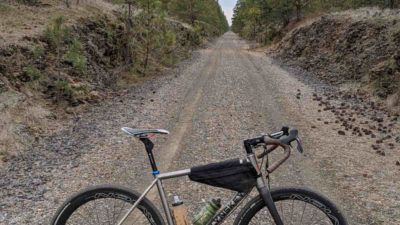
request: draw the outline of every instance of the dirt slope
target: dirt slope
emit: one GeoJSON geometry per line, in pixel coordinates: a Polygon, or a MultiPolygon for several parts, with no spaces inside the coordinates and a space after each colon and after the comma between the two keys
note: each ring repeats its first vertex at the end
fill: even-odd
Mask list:
{"type": "MultiPolygon", "coordinates": [[[[104,98],[112,97],[120,90],[142,79],[142,74],[136,70],[141,62],[138,58],[143,59],[143,41],[140,34],[133,37],[127,37],[124,21],[120,16],[122,12],[121,6],[117,6],[105,1],[81,1],[80,5],[71,4],[71,8],[67,8],[64,1],[43,0],[37,5],[26,5],[10,1],[0,3],[0,100],[0,124],[3,128],[0,132],[0,165],[9,159],[22,154],[40,139],[49,135],[62,126],[77,113],[84,110],[104,98]],[[133,46],[137,52],[131,63],[125,59],[127,44],[125,40],[135,42],[133,46]],[[60,43],[55,44],[57,32],[61,34],[60,43]]],[[[188,42],[187,37],[192,36],[193,29],[184,23],[174,20],[168,20],[162,28],[173,34],[170,49],[161,44],[160,50],[150,56],[148,74],[153,75],[167,69],[190,54],[193,46],[188,42]]],[[[135,19],[134,28],[140,27],[140,21],[135,19]]]]}
{"type": "Polygon", "coordinates": [[[0,132],[0,168],[4,160],[23,153],[41,138],[59,129],[62,125],[61,121],[69,117],[63,112],[58,110],[56,106],[52,104],[51,93],[46,92],[48,81],[42,75],[55,74],[54,57],[46,56],[47,43],[42,38],[47,27],[52,23],[53,19],[62,15],[66,18],[66,26],[70,26],[84,20],[102,15],[114,18],[113,13],[118,7],[102,0],[96,1],[81,1],[79,5],[74,4],[68,9],[64,1],[54,0],[43,0],[34,5],[28,5],[15,1],[0,1],[0,8],[0,118],[0,124],[2,128],[0,132]],[[30,70],[34,72],[36,81],[31,81],[26,72],[28,68],[35,68],[30,70]]]}
{"type": "Polygon", "coordinates": [[[382,98],[395,95],[398,98],[400,79],[400,10],[381,10],[373,8],[366,8],[353,11],[348,11],[324,15],[314,22],[291,31],[278,45],[279,52],[278,57],[283,60],[286,64],[298,66],[304,70],[315,74],[318,78],[329,82],[333,84],[340,84],[352,82],[361,82],[363,89],[368,91],[382,98]]]}
{"type": "Polygon", "coordinates": [[[72,3],[70,8],[68,8],[63,0],[39,0],[37,5],[22,4],[17,1],[11,0],[7,0],[0,2],[0,47],[18,44],[21,45],[30,46],[29,38],[41,35],[51,21],[50,19],[62,15],[68,18],[68,24],[75,24],[80,19],[107,14],[109,16],[113,15],[113,10],[118,10],[119,7],[104,0],[88,1],[89,0],[80,1],[79,5],[72,3]]]}

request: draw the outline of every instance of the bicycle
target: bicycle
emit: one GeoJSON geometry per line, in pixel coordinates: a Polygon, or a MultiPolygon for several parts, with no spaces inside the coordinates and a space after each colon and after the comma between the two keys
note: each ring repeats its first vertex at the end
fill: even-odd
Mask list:
{"type": "Polygon", "coordinates": [[[76,224],[98,224],[121,225],[128,222],[158,225],[165,225],[164,219],[161,214],[151,201],[145,197],[153,187],[157,186],[166,219],[168,225],[175,225],[163,186],[162,180],[187,176],[193,181],[231,190],[238,192],[206,225],[219,225],[236,209],[255,187],[260,194],[250,200],[240,211],[234,222],[235,225],[246,225],[250,223],[259,224],[264,223],[280,225],[287,224],[315,225],[320,224],[347,225],[347,221],[336,205],[324,196],[314,191],[304,188],[291,187],[285,188],[270,189],[267,182],[269,175],[287,160],[291,154],[291,142],[297,143],[297,150],[302,153],[303,149],[301,140],[296,129],[289,130],[288,126],[284,127],[278,132],[262,135],[255,138],[244,140],[244,147],[246,151],[246,158],[229,160],[172,172],[159,173],[153,153],[154,143],[149,139],[156,134],[169,134],[168,130],[158,129],[134,129],[125,127],[121,129],[129,135],[137,138],[144,144],[152,169],[154,180],[145,190],[142,194],[125,188],[114,186],[96,186],[83,191],[69,198],[58,210],[51,223],[53,225],[76,224]],[[284,157],[270,166],[267,159],[264,164],[264,158],[279,147],[284,149],[284,157]],[[259,147],[263,147],[263,152],[257,155],[255,150],[259,147]],[[89,208],[93,210],[104,211],[98,212],[88,211],[89,208]],[[265,171],[259,168],[265,164],[265,171]]]}

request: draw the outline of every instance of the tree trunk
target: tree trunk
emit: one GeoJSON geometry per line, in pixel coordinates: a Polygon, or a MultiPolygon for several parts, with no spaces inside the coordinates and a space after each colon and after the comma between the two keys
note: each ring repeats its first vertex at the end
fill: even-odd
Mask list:
{"type": "Polygon", "coordinates": [[[194,26],[196,18],[196,16],[194,14],[194,4],[192,0],[190,0],[189,3],[189,13],[190,23],[193,27],[194,26]]]}
{"type": "Polygon", "coordinates": [[[301,8],[302,8],[300,4],[297,4],[295,5],[296,9],[296,19],[298,22],[301,18],[301,8]]]}
{"type": "Polygon", "coordinates": [[[394,5],[395,1],[396,0],[389,0],[389,7],[392,9],[394,9],[395,3],[394,5]]]}
{"type": "Polygon", "coordinates": [[[147,0],[147,12],[146,33],[146,49],[144,65],[144,70],[143,72],[145,76],[147,70],[149,58],[150,50],[150,24],[151,20],[150,9],[150,0],[147,0]]]}

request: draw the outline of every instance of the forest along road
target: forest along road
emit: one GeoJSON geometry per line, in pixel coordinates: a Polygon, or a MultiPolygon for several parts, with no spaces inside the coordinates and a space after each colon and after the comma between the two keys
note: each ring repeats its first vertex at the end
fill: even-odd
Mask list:
{"type": "MultiPolygon", "coordinates": [[[[152,79],[138,85],[116,99],[104,102],[74,120],[64,131],[46,139],[32,149],[29,154],[8,163],[2,170],[0,224],[47,224],[56,209],[68,196],[89,185],[112,183],[130,187],[141,192],[152,179],[146,154],[141,143],[130,138],[120,132],[120,127],[125,126],[144,128],[164,128],[171,131],[170,136],[155,136],[155,156],[161,172],[188,168],[198,165],[246,156],[241,141],[268,132],[277,131],[284,125],[298,128],[304,142],[305,154],[301,155],[293,151],[291,158],[272,175],[271,186],[305,186],[323,193],[339,205],[349,218],[349,224],[380,224],[391,225],[400,224],[399,191],[399,171],[388,157],[380,157],[371,150],[367,139],[338,135],[336,124],[322,125],[315,118],[331,119],[330,112],[318,112],[318,103],[312,100],[314,88],[304,83],[277,65],[263,53],[248,50],[248,44],[229,31],[206,49],[199,50],[192,59],[185,62],[165,76],[152,79]],[[373,174],[372,178],[363,176],[363,174],[373,174]]],[[[225,202],[231,193],[218,189],[190,182],[188,177],[165,181],[169,199],[176,194],[181,196],[188,207],[191,216],[204,205],[204,201],[212,197],[222,197],[225,202]]],[[[275,152],[269,160],[273,161],[281,156],[281,152],[275,152]]],[[[158,199],[153,193],[150,198],[158,199]]]]}

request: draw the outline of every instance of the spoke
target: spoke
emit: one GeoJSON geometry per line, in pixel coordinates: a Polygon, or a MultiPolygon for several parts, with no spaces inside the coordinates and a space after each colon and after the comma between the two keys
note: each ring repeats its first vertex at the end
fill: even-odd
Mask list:
{"type": "Polygon", "coordinates": [[[290,223],[293,225],[293,219],[292,221],[293,217],[293,212],[294,204],[294,200],[292,200],[292,204],[291,211],[290,223]]]}
{"type": "Polygon", "coordinates": [[[115,224],[116,223],[115,212],[115,207],[117,199],[116,201],[114,198],[113,203],[113,207],[112,220],[112,224],[115,224]]]}
{"type": "Polygon", "coordinates": [[[93,206],[92,206],[90,211],[89,208],[90,207],[84,207],[85,210],[89,212],[88,217],[92,223],[93,219],[92,221],[93,210],[93,206]]]}
{"type": "Polygon", "coordinates": [[[95,204],[92,204],[91,207],[89,207],[86,205],[85,205],[81,208],[83,208],[82,212],[83,211],[87,212],[85,214],[88,219],[89,219],[91,225],[92,223],[93,225],[94,220],[93,222],[93,211],[94,213],[93,206],[95,204]]]}
{"type": "MultiPolygon", "coordinates": [[[[126,202],[121,202],[123,203],[120,210],[119,211],[117,218],[117,220],[121,219],[120,218],[120,216],[125,206],[126,202]]],[[[118,222],[120,221],[116,221],[118,222]]]]}
{"type": "MultiPolygon", "coordinates": [[[[100,224],[100,222],[99,218],[98,213],[96,213],[97,223],[98,224],[100,224]]],[[[97,209],[97,205],[96,202],[98,200],[96,200],[94,201],[93,201],[95,209],[96,209],[97,209]]],[[[97,211],[98,210],[96,210],[96,211],[97,211]]]]}
{"type": "Polygon", "coordinates": [[[258,225],[267,223],[268,224],[275,224],[270,217],[269,209],[268,211],[266,208],[262,208],[257,214],[256,213],[250,221],[251,225],[252,224],[258,225]],[[267,210],[262,210],[265,209],[267,210]],[[266,219],[263,218],[265,217],[266,219]]]}
{"type": "Polygon", "coordinates": [[[83,206],[77,209],[71,217],[72,221],[77,221],[75,222],[81,224],[79,218],[76,218],[75,214],[83,218],[87,222],[84,224],[91,224],[95,225],[99,224],[95,222],[93,217],[94,211],[93,209],[95,205],[92,201],[91,203],[93,204],[86,204],[83,206]]]}
{"type": "MultiPolygon", "coordinates": [[[[86,217],[84,216],[79,212],[77,212],[79,217],[83,219],[86,217]]],[[[87,220],[86,221],[87,223],[87,220]]]]}
{"type": "Polygon", "coordinates": [[[269,210],[268,211],[267,216],[268,214],[267,218],[270,223],[270,224],[274,224],[274,222],[272,218],[269,216],[271,216],[269,210]]]}
{"type": "Polygon", "coordinates": [[[322,219],[318,220],[314,223],[313,223],[310,225],[319,224],[317,223],[325,219],[326,215],[324,213],[322,219]]]}
{"type": "Polygon", "coordinates": [[[106,216],[107,218],[106,219],[109,225],[112,225],[111,220],[110,222],[109,209],[106,204],[105,206],[106,212],[106,216]]]}
{"type": "Polygon", "coordinates": [[[250,222],[250,223],[255,225],[259,225],[255,223],[254,223],[252,219],[250,222]]]}
{"type": "MultiPolygon", "coordinates": [[[[308,207],[309,203],[301,201],[297,201],[293,199],[290,199],[281,201],[275,203],[280,214],[282,221],[286,225],[324,225],[331,224],[329,219],[323,211],[319,208],[312,205],[308,207]],[[285,214],[289,217],[286,219],[285,214]]],[[[266,224],[271,225],[276,225],[267,207],[265,207],[254,215],[252,219],[249,221],[249,225],[262,225],[266,224]]]]}
{"type": "MultiPolygon", "coordinates": [[[[132,204],[128,202],[121,199],[110,197],[112,198],[95,198],[90,200],[76,209],[68,220],[66,225],[115,225],[123,215],[125,215],[132,204]]],[[[123,224],[141,224],[146,222],[146,224],[150,222],[147,218],[145,211],[139,210],[138,213],[134,215],[132,212],[133,217],[130,216],[128,220],[123,224]]]]}
{"type": "Polygon", "coordinates": [[[313,211],[310,221],[314,221],[313,220],[315,213],[315,209],[313,209],[312,213],[313,211]]]}
{"type": "Polygon", "coordinates": [[[302,223],[303,218],[305,210],[307,206],[307,204],[308,203],[304,202],[304,205],[301,217],[300,224],[301,225],[302,223]]]}

